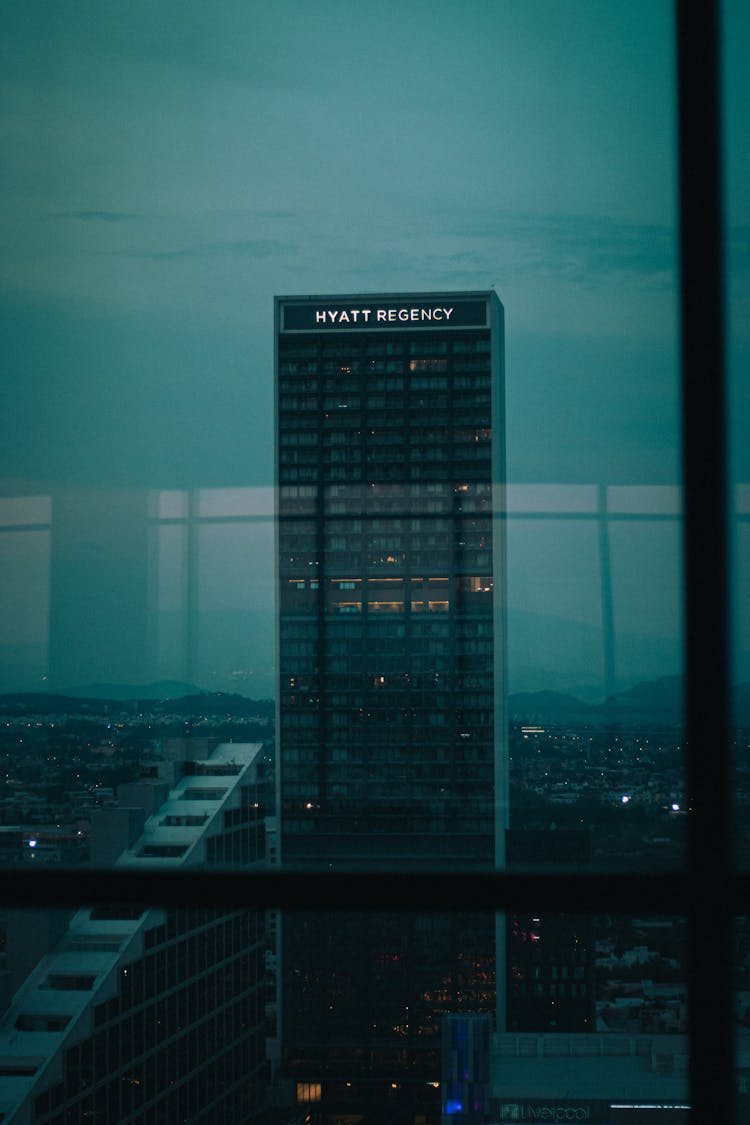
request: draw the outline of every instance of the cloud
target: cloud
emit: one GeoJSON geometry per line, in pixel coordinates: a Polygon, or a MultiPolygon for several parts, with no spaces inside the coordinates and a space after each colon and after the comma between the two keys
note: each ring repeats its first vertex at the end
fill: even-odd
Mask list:
{"type": "Polygon", "coordinates": [[[85,222],[98,222],[111,223],[130,222],[140,220],[146,217],[137,213],[103,210],[80,210],[61,213],[56,213],[54,217],[70,218],[85,222]]]}
{"type": "Polygon", "coordinates": [[[263,258],[282,253],[294,253],[297,248],[293,245],[270,239],[237,239],[210,243],[171,250],[136,253],[130,256],[145,258],[152,261],[164,261],[189,258],[208,258],[228,256],[248,258],[263,258]]]}
{"type": "Polygon", "coordinates": [[[577,284],[594,285],[606,277],[629,275],[651,285],[670,286],[675,285],[677,265],[677,230],[671,226],[628,223],[621,220],[570,215],[508,213],[497,215],[484,213],[467,222],[464,216],[449,225],[453,237],[476,242],[481,245],[502,243],[517,272],[556,276],[577,284]]]}

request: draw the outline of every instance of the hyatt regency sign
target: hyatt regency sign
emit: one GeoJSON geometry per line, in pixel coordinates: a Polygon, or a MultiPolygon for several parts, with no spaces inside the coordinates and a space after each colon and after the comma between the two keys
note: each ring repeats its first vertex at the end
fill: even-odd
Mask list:
{"type": "Polygon", "coordinates": [[[427,301],[399,304],[397,300],[364,298],[358,303],[337,304],[306,302],[281,302],[281,318],[280,331],[285,332],[294,331],[345,330],[402,329],[460,327],[487,327],[487,302],[483,300],[451,300],[441,297],[434,302],[427,301]]]}

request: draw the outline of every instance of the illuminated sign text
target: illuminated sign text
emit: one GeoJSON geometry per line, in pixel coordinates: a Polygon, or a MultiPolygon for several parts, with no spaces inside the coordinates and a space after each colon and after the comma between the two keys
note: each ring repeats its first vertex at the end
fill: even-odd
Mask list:
{"type": "Polygon", "coordinates": [[[475,327],[482,328],[487,326],[487,304],[485,300],[453,300],[442,298],[439,303],[412,299],[409,303],[400,304],[386,298],[382,303],[368,299],[360,303],[330,303],[294,302],[282,303],[281,332],[293,331],[399,329],[441,327],[475,327]]]}
{"type": "Polygon", "coordinates": [[[315,310],[315,324],[357,323],[361,317],[363,323],[369,323],[371,316],[376,323],[397,322],[450,321],[454,308],[431,307],[422,308],[378,308],[374,310],[369,308],[357,309],[333,309],[315,310]]]}
{"type": "Polygon", "coordinates": [[[591,1104],[554,1104],[550,1105],[526,1102],[522,1103],[505,1103],[500,1105],[500,1121],[505,1122],[553,1122],[557,1123],[589,1121],[591,1117],[591,1104]]]}

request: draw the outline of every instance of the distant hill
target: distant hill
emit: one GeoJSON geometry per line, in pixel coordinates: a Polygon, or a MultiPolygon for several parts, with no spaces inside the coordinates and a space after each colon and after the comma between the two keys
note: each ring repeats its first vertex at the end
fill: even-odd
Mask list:
{"type": "Polygon", "coordinates": [[[567,694],[549,691],[511,693],[508,699],[508,707],[511,721],[524,722],[552,722],[564,720],[591,723],[599,720],[598,707],[584,702],[577,698],[567,694]]]}
{"type": "Polygon", "coordinates": [[[201,689],[194,684],[171,680],[164,680],[156,682],[138,685],[103,683],[97,683],[62,689],[58,694],[70,698],[100,699],[125,701],[136,700],[162,700],[180,698],[202,694],[201,689]]]}
{"type": "Polygon", "coordinates": [[[252,700],[238,694],[218,692],[202,692],[177,699],[160,700],[153,709],[172,714],[226,716],[246,716],[261,717],[273,720],[275,712],[275,703],[270,700],[252,700]]]}
{"type": "Polygon", "coordinates": [[[544,722],[548,723],[571,722],[599,726],[603,724],[635,722],[674,725],[681,721],[683,708],[682,702],[683,678],[676,676],[640,683],[625,691],[614,694],[599,704],[590,704],[570,695],[552,692],[517,693],[508,697],[511,720],[519,722],[544,722]]]}
{"type": "Polygon", "coordinates": [[[28,712],[40,714],[63,713],[78,713],[80,702],[63,695],[48,693],[30,693],[19,692],[0,695],[0,714],[11,715],[21,715],[28,712]]]}
{"type": "MultiPolygon", "coordinates": [[[[509,712],[513,722],[577,722],[598,725],[613,723],[651,723],[657,725],[677,725],[682,721],[684,712],[684,676],[670,676],[639,683],[628,689],[614,694],[599,704],[590,704],[570,695],[546,691],[517,693],[509,695],[509,712]]],[[[732,686],[733,722],[741,726],[750,725],[750,683],[741,683],[732,686]]]]}
{"type": "Polygon", "coordinates": [[[658,680],[640,683],[625,691],[615,694],[598,704],[587,703],[571,695],[546,691],[514,694],[509,697],[509,709],[512,721],[556,723],[571,722],[599,726],[603,724],[639,722],[672,725],[679,723],[682,716],[683,677],[666,677],[658,680]]]}
{"type": "Polygon", "coordinates": [[[0,714],[19,715],[26,713],[82,715],[135,708],[139,704],[148,704],[147,710],[154,714],[193,716],[197,715],[229,718],[250,717],[273,721],[275,706],[272,700],[253,700],[233,693],[204,692],[194,687],[191,693],[178,697],[163,697],[155,692],[159,685],[149,685],[154,691],[153,696],[142,692],[139,687],[132,689],[139,694],[116,697],[111,695],[91,696],[51,693],[8,693],[0,696],[0,714]]]}
{"type": "MultiPolygon", "coordinates": [[[[73,689],[64,693],[25,692],[0,694],[0,714],[17,715],[29,712],[40,714],[83,714],[104,710],[114,710],[148,703],[148,710],[156,714],[255,717],[274,721],[274,700],[254,700],[236,693],[203,691],[194,685],[173,681],[161,681],[145,685],[94,684],[73,689]]],[[[597,704],[586,702],[572,695],[553,691],[521,692],[511,694],[508,699],[508,712],[512,722],[575,724],[596,726],[633,723],[673,726],[682,722],[684,679],[680,676],[671,676],[639,683],[597,704]]],[[[750,726],[750,683],[740,683],[732,687],[733,722],[741,726],[750,726]]]]}
{"type": "Polygon", "coordinates": [[[683,710],[684,692],[684,676],[670,676],[639,683],[627,690],[611,696],[600,705],[604,709],[613,708],[626,712],[634,712],[643,711],[651,713],[667,713],[678,717],[683,710]]]}

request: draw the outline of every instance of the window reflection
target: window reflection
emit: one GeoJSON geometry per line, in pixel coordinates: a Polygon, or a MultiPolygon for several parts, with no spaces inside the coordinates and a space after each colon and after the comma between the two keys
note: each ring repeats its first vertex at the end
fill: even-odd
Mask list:
{"type": "Polygon", "coordinates": [[[48,682],[49,654],[50,570],[50,529],[52,501],[50,496],[22,496],[18,497],[0,497],[0,680],[3,691],[44,690],[48,682]]]}
{"type": "MultiPolygon", "coordinates": [[[[158,491],[138,499],[132,494],[4,498],[0,507],[1,655],[7,687],[76,686],[118,676],[127,681],[171,679],[227,691],[232,685],[262,698],[273,694],[272,489],[238,488],[158,491]],[[118,657],[113,658],[114,598],[119,589],[118,657]],[[113,554],[127,539],[127,546],[113,570],[113,554]]],[[[672,486],[511,485],[507,489],[511,691],[547,687],[551,674],[563,688],[588,698],[607,696],[638,681],[681,670],[680,490],[672,486]]],[[[450,501],[437,486],[416,485],[409,494],[380,485],[376,502],[394,515],[363,520],[364,497],[350,486],[329,487],[325,508],[335,518],[326,522],[327,544],[345,575],[347,564],[361,586],[352,538],[359,528],[370,580],[360,597],[341,586],[327,595],[341,612],[354,611],[364,598],[376,607],[403,602],[407,595],[396,578],[407,549],[413,563],[434,574],[454,544],[441,515],[450,501]]],[[[409,600],[415,613],[440,612],[453,596],[461,599],[465,613],[481,612],[481,578],[461,578],[448,596],[436,594],[428,571],[412,579],[409,600]]],[[[301,599],[310,594],[318,560],[314,524],[300,519],[289,531],[286,560],[301,599]]],[[[475,517],[490,509],[479,485],[465,484],[457,492],[459,510],[471,517],[455,525],[462,549],[481,567],[488,526],[475,517]]],[[[736,485],[736,542],[741,565],[750,486],[736,485]]],[[[313,508],[316,486],[283,486],[300,517],[313,508]]],[[[745,604],[738,586],[736,623],[740,635],[745,604]]]]}

